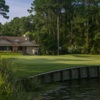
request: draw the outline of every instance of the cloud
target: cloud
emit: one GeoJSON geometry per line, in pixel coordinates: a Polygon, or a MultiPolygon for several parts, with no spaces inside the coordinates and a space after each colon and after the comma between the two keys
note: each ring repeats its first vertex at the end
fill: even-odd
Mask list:
{"type": "Polygon", "coordinates": [[[8,20],[3,18],[4,17],[0,16],[0,22],[3,23],[7,22],[11,20],[15,17],[17,17],[28,16],[29,14],[27,11],[27,9],[29,9],[31,5],[31,2],[32,4],[33,0],[6,0],[6,4],[9,5],[10,9],[9,7],[10,13],[9,11],[8,15],[10,18],[8,20]]]}

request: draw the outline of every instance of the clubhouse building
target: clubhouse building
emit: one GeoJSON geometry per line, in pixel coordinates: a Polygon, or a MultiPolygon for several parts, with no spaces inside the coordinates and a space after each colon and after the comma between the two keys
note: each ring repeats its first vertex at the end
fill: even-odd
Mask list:
{"type": "Polygon", "coordinates": [[[24,54],[33,55],[37,55],[39,52],[38,53],[39,49],[39,45],[35,43],[37,42],[33,41],[30,41],[28,37],[25,36],[21,37],[7,36],[0,36],[0,52],[18,52],[24,54]]]}

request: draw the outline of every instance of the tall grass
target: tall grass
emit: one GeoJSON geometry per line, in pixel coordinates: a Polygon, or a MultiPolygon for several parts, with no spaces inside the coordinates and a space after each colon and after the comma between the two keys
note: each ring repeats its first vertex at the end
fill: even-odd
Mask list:
{"type": "Polygon", "coordinates": [[[0,62],[0,100],[34,100],[35,96],[34,93],[36,89],[40,88],[40,86],[39,88],[40,84],[38,80],[25,80],[24,83],[22,81],[18,81],[16,77],[15,77],[13,72],[11,68],[12,64],[11,61],[10,61],[7,59],[2,59],[1,57],[0,62]]]}

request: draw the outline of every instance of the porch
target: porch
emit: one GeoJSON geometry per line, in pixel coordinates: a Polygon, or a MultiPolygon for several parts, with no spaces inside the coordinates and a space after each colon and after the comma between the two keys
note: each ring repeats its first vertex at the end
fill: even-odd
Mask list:
{"type": "Polygon", "coordinates": [[[0,52],[13,52],[17,53],[18,52],[19,53],[33,55],[37,55],[38,53],[38,48],[37,47],[27,46],[0,46],[0,52]]]}

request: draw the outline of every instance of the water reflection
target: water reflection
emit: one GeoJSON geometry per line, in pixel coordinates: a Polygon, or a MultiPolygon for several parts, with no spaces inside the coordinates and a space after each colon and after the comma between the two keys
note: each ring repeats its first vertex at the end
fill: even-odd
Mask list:
{"type": "Polygon", "coordinates": [[[60,89],[59,89],[55,91],[51,91],[53,92],[46,94],[47,95],[43,96],[43,100],[100,100],[100,79],[85,79],[80,81],[76,80],[78,81],[75,80],[70,82],[69,81],[62,83],[62,87],[61,85],[60,89]]]}

